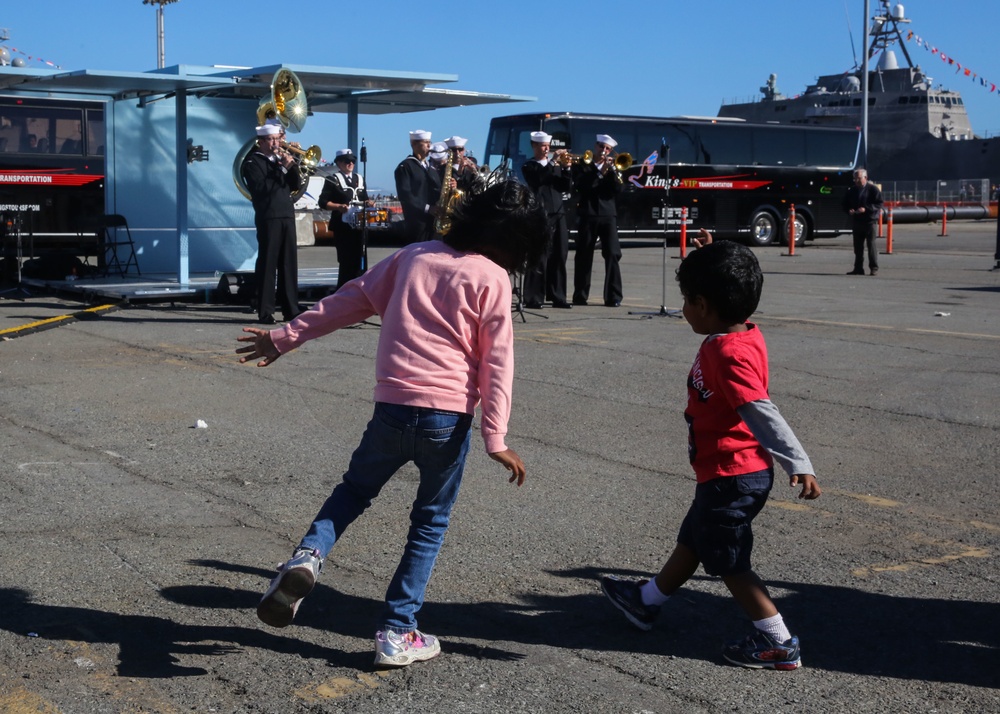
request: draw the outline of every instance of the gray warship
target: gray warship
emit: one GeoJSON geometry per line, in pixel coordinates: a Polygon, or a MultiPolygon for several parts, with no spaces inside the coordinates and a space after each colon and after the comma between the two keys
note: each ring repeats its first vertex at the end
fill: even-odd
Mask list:
{"type": "MultiPolygon", "coordinates": [[[[875,66],[869,68],[868,171],[875,181],[949,181],[986,178],[991,184],[1000,184],[1000,138],[981,138],[974,133],[961,94],[956,91],[933,86],[933,79],[913,61],[906,47],[903,34],[907,20],[902,4],[889,5],[889,0],[881,0],[881,12],[873,18],[868,53],[875,66]],[[897,45],[905,60],[905,66],[901,66],[894,49],[897,45]]],[[[742,103],[722,104],[717,116],[744,119],[748,121],[808,124],[827,126],[861,126],[862,72],[858,67],[851,71],[822,76],[801,95],[787,98],[778,91],[776,74],[771,74],[759,100],[742,103]]]]}

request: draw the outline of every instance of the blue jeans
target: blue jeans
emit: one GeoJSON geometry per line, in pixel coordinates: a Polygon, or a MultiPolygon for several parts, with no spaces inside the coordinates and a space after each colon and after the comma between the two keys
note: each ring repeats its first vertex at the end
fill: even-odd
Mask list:
{"type": "Polygon", "coordinates": [[[410,515],[411,524],[402,558],[387,589],[380,629],[404,633],[417,629],[416,613],[422,605],[426,587],[449,524],[451,510],[457,498],[469,447],[472,416],[468,414],[378,402],[360,444],[353,454],[347,472],[323,505],[300,546],[318,549],[324,559],[346,529],[371,503],[391,477],[406,463],[413,461],[420,473],[418,491],[410,515]]]}

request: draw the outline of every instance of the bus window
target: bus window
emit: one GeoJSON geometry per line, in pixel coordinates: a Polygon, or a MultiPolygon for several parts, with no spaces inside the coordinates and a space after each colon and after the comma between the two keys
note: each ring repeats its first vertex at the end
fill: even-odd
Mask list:
{"type": "Polygon", "coordinates": [[[855,164],[859,144],[857,136],[852,134],[820,132],[810,132],[805,134],[806,156],[808,165],[820,167],[835,167],[845,169],[851,169],[855,164]]]}
{"type": "Polygon", "coordinates": [[[747,134],[746,127],[723,124],[708,124],[697,127],[697,163],[704,164],[737,165],[751,165],[754,161],[753,146],[747,134]]]}
{"type": "MultiPolygon", "coordinates": [[[[693,164],[698,162],[697,141],[694,127],[674,124],[655,123],[653,124],[643,124],[638,127],[637,142],[637,147],[639,154],[637,161],[642,161],[654,151],[659,151],[664,143],[669,147],[669,162],[680,164],[693,164]]],[[[664,163],[668,160],[665,153],[658,158],[658,163],[664,163]]]]}
{"type": "Polygon", "coordinates": [[[752,132],[754,164],[764,166],[806,166],[805,134],[802,130],[788,131],[775,131],[771,128],[757,127],[752,132]]]}

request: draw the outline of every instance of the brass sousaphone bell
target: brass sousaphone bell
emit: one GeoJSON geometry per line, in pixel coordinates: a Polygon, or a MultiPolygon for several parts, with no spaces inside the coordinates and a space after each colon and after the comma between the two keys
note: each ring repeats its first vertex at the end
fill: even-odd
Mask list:
{"type": "MultiPolygon", "coordinates": [[[[270,96],[261,99],[256,112],[257,125],[262,125],[269,119],[277,119],[288,133],[298,133],[304,128],[308,114],[308,104],[305,91],[298,77],[291,70],[283,68],[275,73],[271,85],[270,96]]],[[[296,156],[298,169],[302,178],[299,189],[292,195],[293,202],[303,195],[307,187],[308,179],[319,165],[322,155],[320,147],[314,145],[305,150],[285,145],[284,149],[296,156]]],[[[234,182],[244,197],[251,198],[242,175],[242,163],[256,144],[256,139],[249,139],[235,156],[232,172],[234,182]]]]}

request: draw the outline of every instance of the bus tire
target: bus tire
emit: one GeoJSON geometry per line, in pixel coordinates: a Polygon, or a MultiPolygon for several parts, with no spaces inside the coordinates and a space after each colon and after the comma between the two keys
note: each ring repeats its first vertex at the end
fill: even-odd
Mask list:
{"type": "Polygon", "coordinates": [[[778,218],[776,214],[767,209],[760,209],[755,212],[750,223],[749,241],[752,246],[766,246],[777,242],[778,234],[781,229],[782,223],[778,218]]]}
{"type": "MultiPolygon", "coordinates": [[[[796,213],[795,220],[795,235],[796,237],[795,246],[803,246],[806,241],[811,239],[810,223],[807,217],[801,213],[796,213]]],[[[787,245],[787,219],[782,225],[782,234],[780,242],[781,245],[787,245]]]]}

